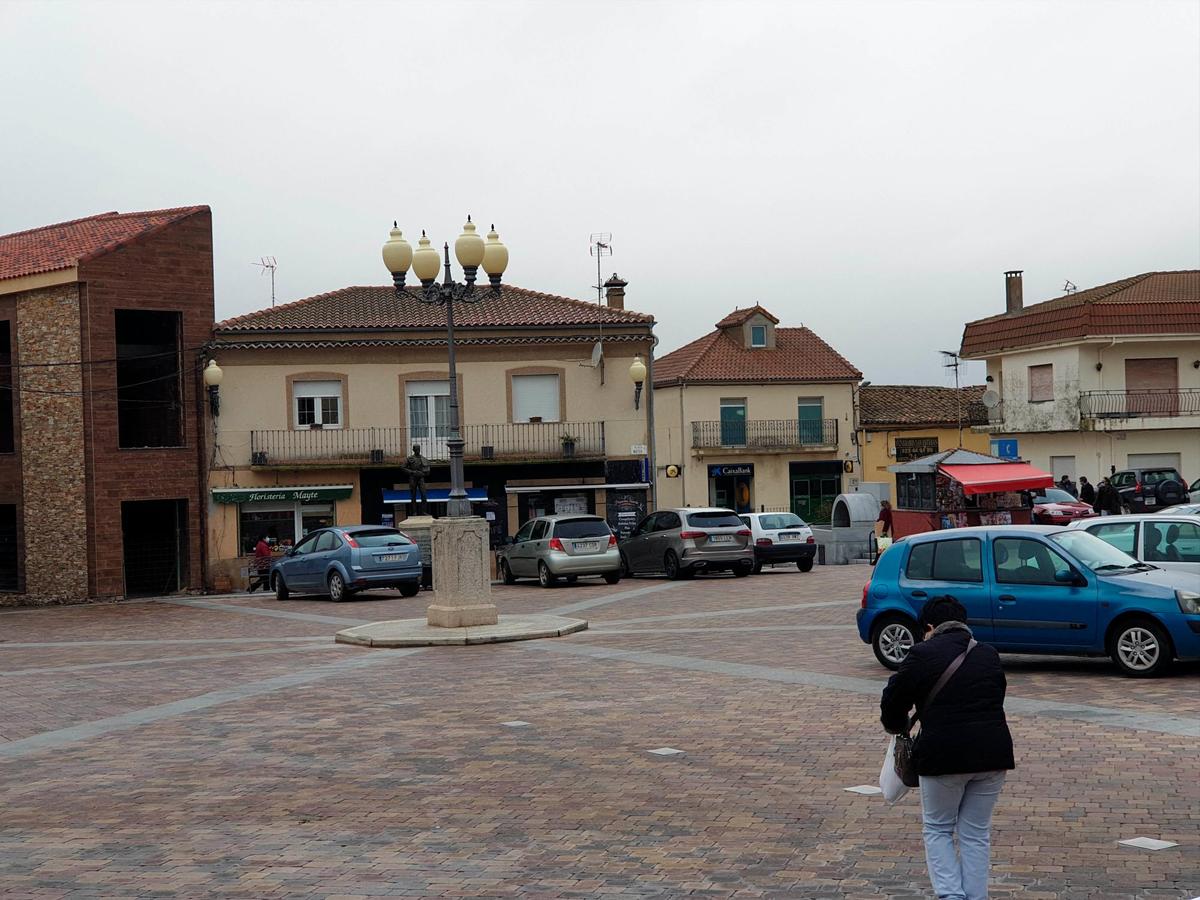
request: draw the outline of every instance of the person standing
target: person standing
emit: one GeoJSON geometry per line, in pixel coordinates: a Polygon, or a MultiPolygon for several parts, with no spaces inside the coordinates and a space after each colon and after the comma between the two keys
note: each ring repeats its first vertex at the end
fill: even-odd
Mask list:
{"type": "Polygon", "coordinates": [[[270,569],[272,557],[272,552],[268,543],[266,534],[260,534],[255,546],[254,557],[254,576],[251,577],[248,592],[253,593],[256,588],[261,588],[265,591],[269,586],[270,569]]]}
{"type": "Polygon", "coordinates": [[[1074,497],[1078,497],[1077,493],[1076,486],[1069,476],[1063,473],[1057,486],[1061,489],[1072,495],[1074,497]]]}
{"type": "Polygon", "coordinates": [[[890,501],[882,500],[879,515],[876,521],[882,525],[879,536],[884,536],[891,537],[893,528],[893,514],[890,501]]]}
{"type": "Polygon", "coordinates": [[[1091,505],[1095,503],[1096,495],[1095,489],[1085,476],[1079,476],[1079,499],[1083,502],[1091,505]]]}
{"type": "Polygon", "coordinates": [[[910,710],[915,706],[922,726],[913,753],[919,776],[926,861],[933,889],[939,900],[987,900],[990,863],[990,838],[992,814],[1009,770],[1015,768],[1012,740],[1004,713],[1006,681],[996,650],[987,644],[974,644],[965,608],[952,596],[937,596],[924,603],[917,624],[923,635],[885,687],[881,699],[881,721],[887,732],[902,733],[908,731],[910,710]],[[961,661],[932,702],[925,702],[933,687],[961,656],[961,661]]]}

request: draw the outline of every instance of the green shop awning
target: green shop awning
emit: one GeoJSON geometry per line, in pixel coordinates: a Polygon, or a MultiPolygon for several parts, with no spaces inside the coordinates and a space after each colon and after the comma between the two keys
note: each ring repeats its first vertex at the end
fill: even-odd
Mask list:
{"type": "Polygon", "coordinates": [[[261,502],[313,502],[346,499],[353,493],[353,485],[339,485],[287,486],[246,488],[213,488],[211,492],[214,502],[229,504],[261,502]]]}

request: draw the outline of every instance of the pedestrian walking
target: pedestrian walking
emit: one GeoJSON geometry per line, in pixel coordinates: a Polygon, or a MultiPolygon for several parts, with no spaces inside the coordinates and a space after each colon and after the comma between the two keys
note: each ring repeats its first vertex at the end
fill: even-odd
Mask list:
{"type": "Polygon", "coordinates": [[[1072,481],[1068,475],[1064,474],[1061,477],[1057,487],[1065,491],[1074,497],[1078,496],[1075,483],[1072,481]]]}
{"type": "Polygon", "coordinates": [[[255,546],[254,559],[254,568],[249,583],[248,592],[253,593],[257,588],[268,589],[272,556],[272,552],[268,543],[266,534],[260,534],[255,546]]]}
{"type": "Polygon", "coordinates": [[[1093,508],[1100,516],[1117,515],[1121,513],[1121,502],[1120,495],[1107,477],[1101,479],[1101,482],[1093,508]]]}
{"type": "Polygon", "coordinates": [[[1096,497],[1096,492],[1094,486],[1088,481],[1086,477],[1081,475],[1079,478],[1079,499],[1083,502],[1089,504],[1094,504],[1096,497]]]}
{"type": "Polygon", "coordinates": [[[882,500],[880,506],[880,511],[877,519],[877,523],[881,523],[882,527],[878,534],[881,537],[886,536],[891,537],[893,526],[893,514],[890,501],[882,500]]]}
{"type": "Polygon", "coordinates": [[[975,644],[964,607],[952,596],[937,596],[924,603],[917,625],[923,635],[885,687],[881,701],[881,723],[892,734],[906,733],[911,726],[909,714],[915,705],[921,728],[912,751],[921,794],[925,855],[934,893],[941,900],[986,900],[988,888],[991,818],[1008,770],[1014,769],[1013,744],[1004,713],[1006,681],[997,653],[990,645],[975,644]]]}

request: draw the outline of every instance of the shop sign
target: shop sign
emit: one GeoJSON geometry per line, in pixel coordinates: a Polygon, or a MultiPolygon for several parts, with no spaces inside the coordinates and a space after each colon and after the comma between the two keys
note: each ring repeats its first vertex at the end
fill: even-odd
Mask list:
{"type": "Polygon", "coordinates": [[[751,463],[735,464],[711,465],[708,466],[708,474],[710,478],[730,476],[746,476],[753,477],[754,471],[754,465],[751,463]]]}
{"type": "Polygon", "coordinates": [[[305,503],[343,499],[349,498],[353,490],[353,485],[335,485],[331,486],[251,488],[212,489],[212,495],[214,502],[230,504],[266,502],[296,502],[305,503]]]}
{"type": "Polygon", "coordinates": [[[993,439],[991,442],[992,455],[1002,458],[1011,459],[1020,459],[1018,440],[1014,439],[993,439]]]}

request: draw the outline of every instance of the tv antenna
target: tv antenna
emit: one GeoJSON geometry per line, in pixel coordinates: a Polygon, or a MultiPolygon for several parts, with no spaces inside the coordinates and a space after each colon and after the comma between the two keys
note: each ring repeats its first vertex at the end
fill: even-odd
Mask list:
{"type": "Polygon", "coordinates": [[[958,448],[962,449],[962,434],[963,430],[962,413],[962,395],[960,387],[960,374],[961,360],[957,352],[942,350],[943,368],[954,370],[957,423],[958,429],[958,448]]]}
{"type": "Polygon", "coordinates": [[[603,280],[601,272],[603,258],[612,255],[612,233],[591,233],[589,252],[596,260],[597,276],[596,288],[598,305],[603,305],[603,280]]]}
{"type": "Polygon", "coordinates": [[[1064,293],[1068,295],[1073,294],[1077,291],[1077,287],[1074,283],[1069,280],[1066,280],[1063,287],[1064,293]]]}
{"type": "Polygon", "coordinates": [[[276,303],[275,286],[275,273],[277,266],[276,258],[272,256],[263,256],[260,261],[252,264],[260,267],[264,275],[270,272],[271,282],[271,306],[274,307],[276,303]]]}

